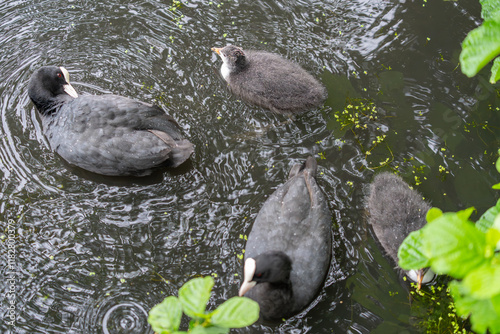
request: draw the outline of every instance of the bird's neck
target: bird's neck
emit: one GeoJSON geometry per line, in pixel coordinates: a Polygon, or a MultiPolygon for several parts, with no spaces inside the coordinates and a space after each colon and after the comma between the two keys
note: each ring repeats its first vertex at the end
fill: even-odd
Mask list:
{"type": "Polygon", "coordinates": [[[277,282],[268,283],[275,289],[277,289],[289,292],[291,297],[293,294],[292,284],[289,278],[288,280],[277,282]]]}
{"type": "Polygon", "coordinates": [[[40,113],[44,116],[48,116],[56,114],[65,102],[68,102],[73,99],[73,98],[68,95],[66,96],[62,95],[64,96],[59,96],[51,98],[44,102],[37,101],[33,101],[36,107],[40,113]]]}
{"type": "Polygon", "coordinates": [[[223,77],[227,82],[231,74],[235,74],[244,71],[248,68],[248,63],[245,62],[244,64],[235,65],[224,63],[222,65],[221,69],[221,73],[223,77]]]}
{"type": "Polygon", "coordinates": [[[230,75],[233,70],[225,63],[223,63],[221,69],[221,73],[223,77],[227,82],[228,80],[230,75]]]}

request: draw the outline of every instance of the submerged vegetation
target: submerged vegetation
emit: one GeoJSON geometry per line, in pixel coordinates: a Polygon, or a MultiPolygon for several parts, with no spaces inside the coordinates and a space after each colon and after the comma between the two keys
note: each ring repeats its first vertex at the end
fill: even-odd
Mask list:
{"type": "Polygon", "coordinates": [[[442,334],[453,333],[472,333],[466,329],[469,324],[467,320],[457,314],[456,306],[450,293],[450,289],[444,284],[440,283],[436,285],[432,285],[425,289],[417,289],[417,283],[411,283],[412,290],[411,293],[413,301],[412,304],[412,315],[416,320],[414,326],[422,333],[442,334]]]}

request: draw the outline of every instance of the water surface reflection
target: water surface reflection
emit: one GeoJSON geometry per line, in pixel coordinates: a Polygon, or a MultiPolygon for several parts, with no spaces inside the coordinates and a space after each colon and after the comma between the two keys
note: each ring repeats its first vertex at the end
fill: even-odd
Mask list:
{"type": "MultiPolygon", "coordinates": [[[[318,182],[324,190],[334,214],[335,258],[325,286],[312,308],[276,327],[256,325],[234,333],[326,333],[413,332],[407,293],[373,240],[364,220],[364,190],[381,165],[398,171],[435,205],[450,211],[474,205],[480,214],[494,201],[490,186],[498,178],[492,164],[496,156],[499,98],[496,90],[484,84],[484,76],[469,80],[456,69],[462,38],[479,23],[479,4],[438,1],[226,1],[222,2],[188,1],[179,6],[167,1],[3,1],[0,5],[0,97],[0,171],[2,175],[0,209],[3,223],[13,218],[16,225],[16,328],[1,322],[2,333],[146,333],[145,312],[195,275],[213,275],[216,281],[211,309],[238,293],[244,238],[265,198],[284,181],[291,166],[313,153],[319,164],[318,182]],[[42,65],[63,65],[70,71],[75,88],[83,94],[117,94],[160,105],[180,123],[186,135],[197,147],[190,163],[177,170],[162,171],[145,179],[107,179],[70,168],[52,152],[41,132],[39,118],[25,91],[31,73],[42,65]],[[325,107],[290,119],[245,104],[230,94],[217,72],[221,62],[209,48],[230,43],[279,53],[297,62],[324,82],[330,92],[325,107]],[[356,106],[371,102],[379,114],[376,120],[363,119],[367,128],[341,127],[336,118],[349,104],[356,106]],[[372,141],[385,134],[384,141],[375,148],[372,141]]],[[[5,318],[9,300],[2,284],[0,314],[5,318]]],[[[7,248],[1,247],[0,263],[5,264],[7,248]]],[[[6,266],[1,265],[0,272],[6,277],[6,266]]]]}

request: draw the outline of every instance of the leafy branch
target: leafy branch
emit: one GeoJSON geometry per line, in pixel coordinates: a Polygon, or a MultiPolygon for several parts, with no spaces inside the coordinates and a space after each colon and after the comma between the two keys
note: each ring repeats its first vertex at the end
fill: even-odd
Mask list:
{"type": "Polygon", "coordinates": [[[400,267],[406,270],[431,267],[434,272],[451,276],[456,279],[448,284],[455,302],[455,306],[458,314],[465,317],[470,316],[473,330],[479,333],[500,333],[500,252],[500,199],[496,205],[485,212],[476,224],[469,220],[474,208],[468,209],[454,213],[450,212],[444,213],[440,209],[432,208],[427,213],[428,224],[421,229],[413,232],[406,238],[400,247],[398,254],[400,267]]]}
{"type": "Polygon", "coordinates": [[[462,72],[470,77],[474,76],[485,66],[495,58],[491,71],[490,82],[493,84],[500,80],[500,53],[500,0],[480,0],[482,7],[481,15],[484,20],[481,26],[471,31],[464,40],[462,46],[462,51],[460,55],[460,61],[462,72]]]}
{"type": "Polygon", "coordinates": [[[196,278],[189,281],[182,286],[179,290],[179,297],[171,296],[165,298],[163,302],[155,306],[150,310],[148,320],[154,331],[159,334],[179,334],[183,333],[200,334],[224,334],[229,333],[230,328],[239,328],[249,326],[258,320],[259,316],[259,307],[257,303],[250,299],[245,297],[234,297],[229,299],[212,312],[206,312],[206,305],[210,298],[214,281],[212,276],[201,278],[196,278]],[[191,318],[188,331],[179,331],[182,318],[183,312],[191,318]]]}

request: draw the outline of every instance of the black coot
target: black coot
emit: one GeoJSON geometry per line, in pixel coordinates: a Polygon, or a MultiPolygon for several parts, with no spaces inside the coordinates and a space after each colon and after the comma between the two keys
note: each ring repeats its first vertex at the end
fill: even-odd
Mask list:
{"type": "Polygon", "coordinates": [[[303,165],[297,165],[292,168],[287,182],[281,186],[268,198],[259,212],[248,238],[245,250],[244,279],[238,294],[251,298],[259,303],[261,316],[264,320],[277,320],[291,316],[301,311],[311,303],[323,285],[331,261],[332,225],[331,215],[325,198],[315,180],[317,165],[314,157],[309,157],[303,165]]]}
{"type": "MultiPolygon", "coordinates": [[[[403,181],[399,176],[386,172],[376,175],[373,182],[370,187],[370,192],[367,203],[368,211],[368,221],[372,226],[378,240],[385,251],[397,265],[398,261],[398,251],[399,247],[403,241],[410,233],[423,227],[426,223],[426,215],[431,206],[423,200],[422,196],[414,190],[410,189],[408,184],[403,181]]],[[[428,283],[432,281],[435,275],[429,268],[424,268],[417,271],[413,270],[406,272],[407,276],[419,285],[428,283]]]]}
{"type": "Polygon", "coordinates": [[[300,66],[283,58],[278,55],[261,51],[243,50],[239,47],[229,45],[223,48],[211,48],[222,58],[223,64],[221,70],[222,75],[227,82],[231,91],[245,100],[251,103],[281,114],[293,114],[312,109],[321,105],[327,97],[327,92],[324,86],[300,66]]]}
{"type": "Polygon", "coordinates": [[[38,69],[32,76],[28,86],[28,94],[40,113],[44,132],[53,150],[69,163],[92,172],[105,175],[148,175],[154,167],[165,165],[175,167],[187,160],[193,152],[193,145],[183,137],[175,120],[158,107],[117,95],[87,96],[79,96],[70,84],[68,71],[64,67],[49,66],[38,69]]]}

